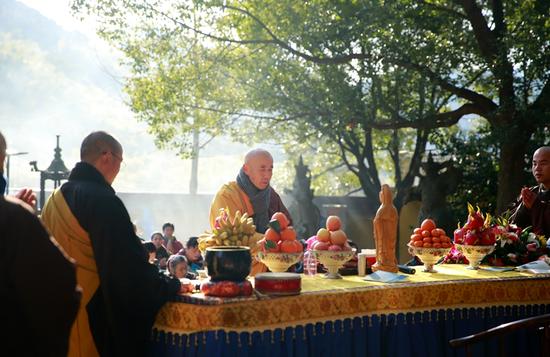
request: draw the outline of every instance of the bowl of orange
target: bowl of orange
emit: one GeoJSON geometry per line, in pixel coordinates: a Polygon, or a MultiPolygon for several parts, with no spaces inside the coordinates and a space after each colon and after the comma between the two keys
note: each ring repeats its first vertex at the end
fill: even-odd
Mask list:
{"type": "Polygon", "coordinates": [[[257,260],[266,265],[271,272],[285,272],[293,265],[301,260],[303,253],[303,246],[297,239],[297,234],[293,227],[289,225],[290,221],[282,212],[276,212],[272,217],[268,225],[269,227],[266,231],[262,240],[258,241],[259,250],[256,254],[257,260]]]}

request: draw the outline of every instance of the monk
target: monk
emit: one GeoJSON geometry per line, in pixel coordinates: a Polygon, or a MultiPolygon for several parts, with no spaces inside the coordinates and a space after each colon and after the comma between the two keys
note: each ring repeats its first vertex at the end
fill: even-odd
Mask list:
{"type": "Polygon", "coordinates": [[[148,262],[148,256],[135,232],[132,222],[124,205],[111,186],[119,172],[123,156],[122,146],[115,138],[102,130],[90,134],[83,140],[80,152],[81,160],[71,171],[68,181],[52,194],[43,208],[42,217],[45,224],[69,255],[77,262],[77,280],[83,291],[81,306],[71,332],[69,347],[69,356],[145,356],[155,317],[161,306],[179,292],[181,285],[179,280],[160,275],[157,268],[148,262]]]}
{"type": "MultiPolygon", "coordinates": [[[[212,229],[215,225],[215,219],[219,214],[220,208],[228,208],[232,216],[238,210],[252,217],[258,233],[265,233],[268,224],[272,215],[276,212],[281,212],[285,214],[292,224],[292,220],[288,211],[277,192],[270,186],[273,170],[273,159],[270,153],[263,149],[255,149],[248,152],[245,156],[244,163],[237,176],[236,180],[223,185],[216,195],[211,205],[210,212],[210,222],[212,229]]],[[[251,275],[267,271],[267,267],[261,263],[253,260],[251,275]]]]}
{"type": "Polygon", "coordinates": [[[524,187],[521,191],[520,196],[512,209],[513,213],[510,219],[512,222],[523,228],[531,226],[533,232],[544,235],[546,237],[550,237],[550,146],[543,146],[534,151],[532,162],[532,173],[538,185],[530,188],[524,187]]]}
{"type": "Polygon", "coordinates": [[[2,175],[6,153],[6,141],[0,132],[0,270],[2,274],[0,281],[0,300],[4,304],[0,314],[0,320],[4,326],[4,331],[0,336],[0,344],[3,356],[67,356],[70,331],[77,314],[80,298],[80,291],[77,286],[77,277],[75,265],[49,234],[34,213],[34,208],[17,198],[3,195],[5,182],[2,175]]]}
{"type": "Polygon", "coordinates": [[[373,221],[374,229],[374,235],[377,257],[376,262],[372,267],[373,271],[380,270],[397,273],[398,269],[395,251],[397,239],[397,231],[398,215],[397,210],[393,204],[393,200],[391,191],[388,185],[384,184],[379,194],[381,205],[378,210],[373,221]]]}

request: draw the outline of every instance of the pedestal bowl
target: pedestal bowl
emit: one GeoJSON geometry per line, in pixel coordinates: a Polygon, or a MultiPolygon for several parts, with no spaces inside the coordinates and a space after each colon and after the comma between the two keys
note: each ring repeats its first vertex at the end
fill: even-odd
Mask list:
{"type": "Polygon", "coordinates": [[[303,256],[303,252],[297,253],[268,252],[258,251],[256,255],[257,259],[268,267],[271,272],[285,272],[293,265],[299,262],[303,256]]]}
{"type": "Polygon", "coordinates": [[[311,251],[314,256],[323,266],[327,268],[328,272],[325,274],[325,278],[330,279],[341,279],[342,277],[338,272],[339,268],[340,268],[348,261],[354,257],[356,250],[354,247],[352,250],[342,251],[316,250],[311,251]]]}
{"type": "Polygon", "coordinates": [[[416,247],[409,244],[408,245],[408,250],[411,255],[416,256],[423,262],[424,266],[424,272],[436,273],[437,272],[434,268],[434,265],[442,258],[446,256],[449,252],[451,248],[432,248],[416,247]]]}
{"type": "Polygon", "coordinates": [[[495,248],[495,245],[469,245],[455,244],[456,249],[459,251],[468,259],[469,263],[468,269],[474,270],[479,269],[479,266],[484,257],[489,254],[492,253],[495,248]]]}

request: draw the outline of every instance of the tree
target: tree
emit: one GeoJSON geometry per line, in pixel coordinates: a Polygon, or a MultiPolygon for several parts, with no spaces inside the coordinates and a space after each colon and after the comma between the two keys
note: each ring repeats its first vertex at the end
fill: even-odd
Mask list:
{"type": "MultiPolygon", "coordinates": [[[[406,130],[407,125],[393,126],[391,118],[398,115],[408,121],[414,121],[430,112],[436,112],[444,108],[449,98],[442,98],[428,84],[426,79],[412,71],[395,71],[395,67],[365,60],[326,66],[306,61],[278,47],[265,44],[232,44],[209,37],[212,41],[197,41],[198,19],[212,20],[211,28],[226,18],[221,13],[209,13],[210,5],[201,8],[202,17],[198,16],[197,5],[187,4],[176,10],[165,9],[161,4],[149,5],[145,2],[129,2],[130,6],[125,8],[111,2],[98,1],[95,5],[103,10],[101,34],[114,43],[125,53],[132,75],[128,78],[126,87],[132,108],[140,119],[147,122],[160,145],[176,145],[184,152],[189,149],[188,134],[196,128],[209,135],[227,133],[240,140],[263,141],[267,138],[285,144],[291,153],[297,142],[328,148],[356,177],[364,193],[375,202],[380,190],[379,165],[392,172],[397,193],[395,203],[399,209],[407,192],[413,184],[426,145],[429,129],[406,130]],[[125,25],[134,17],[139,19],[135,27],[125,25]]],[[[332,39],[336,46],[342,39],[335,33],[332,39]]],[[[76,3],[83,6],[90,3],[76,3]]]]}
{"type": "Polygon", "coordinates": [[[393,130],[389,156],[399,169],[399,128],[417,129],[417,143],[409,171],[402,177],[400,170],[394,170],[397,192],[396,205],[415,176],[428,133],[435,128],[453,125],[465,115],[474,114],[487,118],[498,144],[499,158],[497,207],[500,212],[522,185],[522,169],[526,154],[524,143],[530,139],[537,127],[548,124],[550,91],[548,84],[550,27],[547,23],[549,4],[539,1],[493,1],[479,5],[473,0],[429,1],[299,2],[288,0],[211,1],[181,2],[172,7],[161,1],[150,4],[139,1],[121,2],[79,0],[76,8],[100,14],[102,35],[121,46],[130,59],[136,81],[128,86],[134,109],[150,124],[162,143],[174,139],[176,130],[185,134],[188,124],[179,122],[187,116],[197,118],[203,130],[210,133],[237,128],[241,137],[248,118],[256,129],[258,120],[279,132],[290,132],[305,140],[315,133],[327,136],[340,147],[342,159],[357,176],[367,196],[374,198],[379,190],[375,153],[372,143],[373,130],[393,130]],[[444,98],[455,104],[448,107],[444,98]],[[184,65],[193,59],[194,66],[184,65]]]}

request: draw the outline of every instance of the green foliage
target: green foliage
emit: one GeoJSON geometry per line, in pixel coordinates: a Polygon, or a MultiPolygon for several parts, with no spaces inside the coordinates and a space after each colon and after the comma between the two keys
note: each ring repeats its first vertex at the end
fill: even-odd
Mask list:
{"type": "MultiPolygon", "coordinates": [[[[304,144],[311,146],[312,170],[332,162],[343,162],[367,196],[376,196],[380,186],[379,170],[387,170],[398,189],[398,196],[411,186],[426,144],[426,135],[435,128],[450,127],[466,114],[478,114],[488,121],[491,134],[483,137],[476,153],[484,152],[482,144],[489,147],[490,164],[508,174],[499,176],[499,181],[510,180],[512,190],[518,185],[517,160],[522,159],[521,143],[531,137],[538,127],[548,127],[549,95],[538,101],[550,76],[550,39],[549,5],[539,0],[512,0],[504,2],[476,2],[441,0],[420,1],[404,0],[330,1],[260,0],[134,1],[76,0],[74,10],[98,18],[102,35],[121,49],[131,70],[126,87],[132,108],[140,119],[148,123],[160,146],[177,146],[184,156],[190,152],[190,133],[199,129],[204,140],[215,135],[226,135],[245,143],[272,141],[285,145],[292,155],[304,144]]],[[[476,143],[465,146],[464,166],[474,165],[466,161],[473,158],[476,143]]],[[[344,178],[335,190],[353,185],[354,180],[344,178]]],[[[510,194],[500,190],[499,200],[510,194]]],[[[452,138],[457,144],[467,137],[452,138]]],[[[473,178],[467,183],[477,184],[473,178]]]]}
{"type": "Polygon", "coordinates": [[[469,202],[473,202],[485,212],[494,213],[496,206],[498,154],[498,147],[491,135],[490,128],[485,121],[479,121],[478,126],[467,131],[463,131],[456,128],[452,130],[440,129],[433,133],[430,140],[436,146],[436,151],[441,157],[453,159],[454,165],[462,171],[462,177],[454,194],[448,196],[448,201],[456,221],[463,221],[467,218],[464,213],[469,202]]]}

